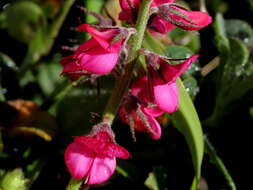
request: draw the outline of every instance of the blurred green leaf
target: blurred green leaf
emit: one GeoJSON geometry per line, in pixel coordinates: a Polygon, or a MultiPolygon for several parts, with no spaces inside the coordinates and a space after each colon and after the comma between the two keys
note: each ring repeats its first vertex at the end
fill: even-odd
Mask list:
{"type": "Polygon", "coordinates": [[[177,128],[184,136],[190,149],[191,154],[194,167],[196,174],[196,178],[195,180],[199,181],[201,174],[201,166],[204,152],[204,148],[203,135],[201,124],[199,120],[198,115],[192,102],[190,97],[185,88],[181,80],[177,79],[177,84],[179,92],[179,107],[178,111],[172,114],[172,121],[177,128]]]}
{"type": "Polygon", "coordinates": [[[150,173],[149,174],[149,175],[145,182],[145,185],[151,190],[159,190],[158,183],[158,182],[154,173],[152,172],[150,173]]]}
{"type": "Polygon", "coordinates": [[[253,119],[253,107],[251,107],[249,111],[250,114],[253,119]]]}
{"type": "Polygon", "coordinates": [[[31,1],[21,1],[12,4],[7,8],[5,13],[6,15],[6,26],[9,34],[14,38],[22,42],[23,42],[27,43],[33,39],[36,32],[41,26],[41,25],[45,24],[45,20],[43,12],[39,5],[31,1]]]}
{"type": "Polygon", "coordinates": [[[200,39],[199,35],[192,32],[186,31],[179,28],[174,28],[169,34],[169,35],[176,44],[181,45],[187,47],[193,51],[194,52],[198,52],[200,48],[200,39]]]}
{"type": "Polygon", "coordinates": [[[194,100],[199,91],[199,87],[197,81],[194,77],[185,77],[187,78],[183,79],[183,83],[185,87],[186,90],[190,96],[192,100],[194,100]]]}
{"type": "Polygon", "coordinates": [[[154,167],[152,172],[150,172],[148,177],[145,181],[144,183],[146,187],[147,186],[150,190],[162,190],[166,189],[166,181],[168,180],[167,177],[166,173],[163,168],[162,166],[158,166],[154,167]]]}
{"type": "Polygon", "coordinates": [[[67,184],[66,190],[80,190],[80,186],[82,185],[83,181],[84,180],[77,180],[73,178],[71,178],[71,181],[70,179],[68,186],[67,184]]]}
{"type": "Polygon", "coordinates": [[[24,174],[22,170],[23,169],[16,168],[18,169],[15,169],[6,173],[2,178],[0,186],[3,190],[27,190],[28,188],[28,179],[24,178],[24,174]]]}
{"type": "Polygon", "coordinates": [[[225,20],[225,28],[226,34],[227,36],[237,38],[246,44],[247,46],[252,47],[253,45],[253,30],[251,26],[245,21],[236,19],[228,19],[230,20],[225,20]]]}
{"type": "Polygon", "coordinates": [[[216,126],[220,120],[227,111],[225,111],[230,103],[237,100],[243,96],[248,91],[253,88],[253,78],[252,65],[250,59],[250,53],[244,42],[237,38],[226,37],[228,36],[224,32],[224,25],[220,24],[226,22],[221,15],[217,15],[215,23],[216,23],[216,40],[218,39],[216,45],[219,51],[221,59],[220,62],[221,63],[218,69],[218,73],[216,85],[217,90],[216,101],[213,113],[207,121],[207,125],[216,126]],[[220,47],[222,43],[224,46],[220,47]],[[240,87],[240,90],[237,88],[240,87]]]}
{"type": "MultiPolygon", "coordinates": [[[[98,13],[102,10],[101,9],[104,4],[104,0],[94,0],[90,1],[84,0],[84,4],[87,9],[92,11],[98,13]]],[[[87,21],[84,23],[92,23],[97,22],[97,19],[90,15],[85,15],[85,20],[87,21]]]]}
{"type": "Polygon", "coordinates": [[[64,78],[60,76],[61,70],[62,72],[62,66],[59,64],[58,57],[50,62],[45,62],[41,64],[40,65],[37,69],[38,69],[38,82],[44,94],[48,96],[50,94],[54,91],[55,88],[64,81],[64,78]]]}
{"type": "Polygon", "coordinates": [[[59,12],[55,17],[53,21],[50,25],[46,26],[41,26],[36,32],[34,36],[34,39],[29,42],[28,47],[28,51],[22,64],[20,68],[19,77],[20,78],[22,79],[26,73],[34,63],[38,61],[42,56],[47,55],[50,51],[54,43],[55,38],[56,38],[63,23],[70,9],[74,2],[74,0],[66,0],[62,2],[62,4],[61,8],[59,12]]]}
{"type": "Polygon", "coordinates": [[[13,83],[15,83],[16,77],[16,73],[18,69],[15,62],[7,55],[1,52],[0,53],[0,101],[4,101],[5,99],[5,95],[7,92],[8,87],[11,86],[13,87],[14,86],[13,83]],[[9,78],[12,78],[11,82],[10,82],[9,78]]]}

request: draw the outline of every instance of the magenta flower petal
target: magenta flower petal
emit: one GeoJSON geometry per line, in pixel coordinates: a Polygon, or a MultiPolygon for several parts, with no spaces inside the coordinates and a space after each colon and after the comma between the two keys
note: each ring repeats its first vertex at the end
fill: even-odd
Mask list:
{"type": "Polygon", "coordinates": [[[153,7],[163,4],[168,3],[173,3],[176,1],[174,0],[154,0],[152,4],[152,8],[153,7]]]}
{"type": "Polygon", "coordinates": [[[66,150],[64,156],[67,167],[69,171],[73,177],[79,179],[86,178],[86,182],[89,184],[97,184],[101,183],[105,181],[112,175],[115,170],[116,164],[116,157],[120,157],[125,159],[129,157],[130,155],[127,150],[120,146],[114,143],[114,137],[113,133],[108,124],[103,123],[99,125],[94,126],[93,131],[91,136],[75,137],[74,142],[69,145],[66,150]]]}
{"type": "Polygon", "coordinates": [[[139,0],[119,0],[120,5],[123,11],[124,10],[130,10],[131,8],[128,2],[129,1],[134,7],[135,8],[139,8],[141,3],[141,1],[139,0]]]}
{"type": "Polygon", "coordinates": [[[86,177],[92,165],[94,159],[94,155],[92,151],[81,145],[75,142],[72,142],[67,148],[64,155],[66,165],[69,171],[74,178],[79,179],[86,177]]]}
{"type": "Polygon", "coordinates": [[[162,114],[165,112],[160,109],[161,108],[155,107],[145,107],[144,109],[146,113],[154,117],[158,117],[162,115],[162,114]]]}
{"type": "Polygon", "coordinates": [[[131,93],[135,96],[142,100],[144,102],[152,102],[152,89],[149,89],[148,80],[147,76],[144,76],[140,78],[136,81],[135,81],[131,87],[131,93]]]}
{"type": "Polygon", "coordinates": [[[108,49],[111,45],[111,41],[120,31],[117,29],[109,29],[102,31],[100,31],[92,27],[88,24],[83,24],[79,26],[78,25],[77,30],[78,30],[82,32],[88,32],[91,36],[92,34],[93,39],[97,41],[103,48],[108,49]]]}
{"type": "Polygon", "coordinates": [[[122,147],[118,145],[111,143],[110,144],[110,139],[107,139],[106,135],[105,137],[105,133],[99,133],[104,136],[102,138],[101,140],[101,136],[95,140],[94,139],[93,137],[83,136],[84,137],[79,137],[76,139],[74,139],[84,146],[90,148],[88,149],[93,149],[94,152],[102,156],[102,155],[108,157],[116,157],[124,159],[126,159],[130,157],[130,155],[128,151],[122,147]]]}
{"type": "Polygon", "coordinates": [[[181,74],[185,72],[189,67],[199,56],[200,55],[196,54],[188,58],[182,63],[176,65],[172,65],[165,62],[166,61],[161,61],[160,65],[160,69],[159,70],[161,71],[163,78],[166,82],[175,82],[176,78],[180,76],[181,76],[181,74]]]}
{"type": "Polygon", "coordinates": [[[119,19],[125,21],[130,24],[134,24],[136,22],[137,16],[141,1],[139,0],[119,0],[120,5],[122,10],[119,14],[119,19]]]}
{"type": "Polygon", "coordinates": [[[171,8],[173,8],[178,11],[186,17],[184,19],[181,15],[172,14],[170,15],[171,19],[175,21],[173,24],[177,23],[182,22],[182,24],[175,24],[179,27],[186,30],[199,30],[205,27],[211,23],[212,21],[212,17],[209,16],[208,13],[204,12],[196,11],[189,11],[184,9],[177,6],[171,5],[171,8]]]}
{"type": "Polygon", "coordinates": [[[148,114],[145,110],[146,109],[142,109],[143,113],[146,114],[147,118],[148,121],[151,127],[153,132],[150,132],[146,129],[152,139],[153,138],[155,140],[159,139],[161,136],[161,129],[160,125],[154,117],[148,114]]]}
{"type": "Polygon", "coordinates": [[[93,162],[92,165],[92,166],[89,172],[87,184],[99,184],[104,182],[110,178],[114,172],[116,167],[116,161],[115,157],[111,158],[107,157],[96,157],[93,162]]]}
{"type": "Polygon", "coordinates": [[[117,63],[123,40],[123,39],[117,41],[113,43],[112,42],[115,36],[119,34],[119,29],[105,29],[101,31],[94,28],[87,24],[84,24],[78,27],[79,31],[89,32],[93,37],[79,46],[72,56],[65,57],[60,61],[64,68],[62,73],[70,76],[70,78],[75,79],[82,75],[95,74],[101,75],[102,74],[107,74],[111,72],[117,63]]]}
{"type": "Polygon", "coordinates": [[[158,107],[162,110],[168,113],[172,113],[178,110],[178,90],[175,82],[170,84],[154,85],[154,91],[155,101],[158,107]]]}
{"type": "Polygon", "coordinates": [[[112,70],[115,66],[117,63],[118,58],[118,54],[116,53],[109,53],[102,48],[100,47],[95,48],[97,49],[93,49],[78,56],[79,60],[80,67],[84,70],[85,70],[91,73],[100,74],[106,74],[112,71],[112,70]]]}
{"type": "Polygon", "coordinates": [[[160,34],[165,34],[171,30],[175,28],[175,26],[171,24],[159,16],[156,16],[151,22],[149,26],[149,28],[155,32],[162,33],[160,34]]]}

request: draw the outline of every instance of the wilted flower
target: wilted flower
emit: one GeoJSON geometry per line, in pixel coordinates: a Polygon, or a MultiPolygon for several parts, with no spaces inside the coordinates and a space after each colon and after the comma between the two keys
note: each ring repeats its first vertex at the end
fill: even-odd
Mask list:
{"type": "Polygon", "coordinates": [[[105,74],[110,73],[117,63],[123,40],[122,38],[115,40],[120,33],[120,29],[115,28],[98,30],[88,24],[84,24],[77,27],[77,30],[84,32],[88,32],[92,37],[91,39],[81,44],[79,48],[75,51],[73,55],[66,57],[61,60],[61,64],[64,66],[63,73],[68,75],[74,79],[86,74],[105,74]]]}
{"type": "Polygon", "coordinates": [[[79,179],[86,178],[86,184],[99,184],[109,179],[114,172],[116,167],[116,157],[126,159],[130,156],[128,151],[122,147],[116,144],[114,139],[114,135],[111,129],[108,124],[103,123],[93,127],[93,130],[90,135],[87,136],[75,137],[74,140],[67,148],[64,156],[67,167],[69,171],[74,178],[79,179]]]}

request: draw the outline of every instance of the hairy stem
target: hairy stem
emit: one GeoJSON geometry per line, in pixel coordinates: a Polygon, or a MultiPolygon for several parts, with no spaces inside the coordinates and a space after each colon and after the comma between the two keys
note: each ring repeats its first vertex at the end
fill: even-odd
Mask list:
{"type": "Polygon", "coordinates": [[[138,17],[136,27],[137,32],[136,33],[130,40],[129,44],[131,47],[127,61],[127,64],[126,69],[123,75],[121,75],[119,79],[117,79],[115,86],[109,99],[106,106],[105,110],[103,114],[103,121],[107,122],[111,124],[112,124],[124,95],[126,92],[129,86],[133,73],[133,71],[136,65],[136,63],[135,58],[136,60],[138,50],[141,48],[147,23],[149,18],[149,12],[152,1],[153,0],[143,0],[142,3],[138,17]]]}

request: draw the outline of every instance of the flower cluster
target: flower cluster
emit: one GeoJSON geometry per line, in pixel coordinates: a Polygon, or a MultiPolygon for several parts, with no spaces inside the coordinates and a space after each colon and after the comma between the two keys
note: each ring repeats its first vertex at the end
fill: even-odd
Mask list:
{"type": "MultiPolygon", "coordinates": [[[[153,11],[150,12],[154,14],[152,14],[149,20],[148,28],[152,31],[164,34],[172,29],[176,26],[186,30],[197,30],[201,29],[205,27],[211,23],[212,19],[207,13],[198,11],[188,11],[183,7],[175,4],[175,0],[154,0],[151,6],[153,11]]],[[[122,9],[119,15],[119,19],[125,21],[130,24],[134,24],[136,21],[141,2],[141,0],[120,0],[120,5],[122,9]]]]}
{"type": "MultiPolygon", "coordinates": [[[[174,113],[178,108],[178,92],[176,83],[176,79],[198,58],[198,54],[182,59],[181,63],[174,65],[170,63],[168,58],[158,55],[147,50],[141,51],[145,55],[148,74],[139,78],[132,84],[131,88],[125,95],[120,97],[121,102],[115,102],[115,104],[120,104],[119,113],[119,117],[125,124],[129,124],[135,130],[148,133],[154,139],[159,139],[161,136],[161,126],[155,118],[165,113],[174,113]]],[[[119,61],[125,63],[126,61],[131,44],[127,44],[129,38],[133,31],[127,28],[109,25],[93,25],[83,24],[77,27],[77,31],[90,33],[91,37],[89,40],[80,45],[72,55],[65,57],[60,61],[63,66],[63,74],[74,80],[83,75],[88,76],[97,76],[111,73],[119,61]]],[[[116,144],[113,132],[109,123],[104,117],[102,122],[94,126],[90,134],[85,136],[75,137],[73,142],[68,146],[65,152],[65,161],[68,169],[72,176],[77,179],[85,179],[86,184],[99,184],[104,182],[114,173],[116,165],[116,158],[120,158],[127,159],[130,155],[127,150],[116,144]]],[[[212,19],[207,13],[196,11],[190,11],[175,3],[174,0],[153,0],[151,6],[147,29],[153,32],[164,34],[175,27],[179,27],[186,30],[198,30],[208,25],[212,19]]],[[[137,17],[141,4],[141,0],[119,0],[122,10],[119,15],[120,19],[128,24],[132,25],[136,24],[137,17]]],[[[125,64],[122,64],[122,77],[125,72],[124,68],[125,64]]]]}
{"type": "Polygon", "coordinates": [[[197,59],[199,55],[194,55],[188,58],[182,63],[175,65],[171,65],[165,60],[161,58],[156,55],[151,53],[152,54],[147,55],[147,61],[148,65],[149,75],[141,77],[133,84],[131,89],[122,106],[119,112],[120,119],[125,123],[129,124],[130,126],[138,131],[146,132],[150,134],[151,138],[155,139],[159,139],[161,135],[161,131],[159,123],[157,122],[155,118],[165,113],[171,113],[175,112],[178,108],[178,92],[176,83],[176,79],[197,59]],[[151,63],[148,61],[152,61],[151,63]]]}

